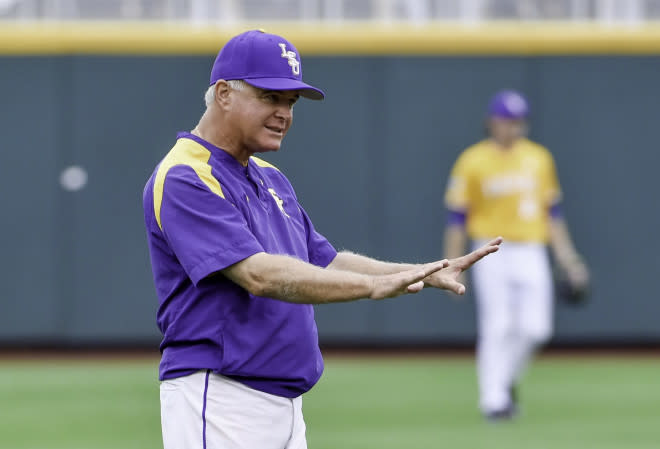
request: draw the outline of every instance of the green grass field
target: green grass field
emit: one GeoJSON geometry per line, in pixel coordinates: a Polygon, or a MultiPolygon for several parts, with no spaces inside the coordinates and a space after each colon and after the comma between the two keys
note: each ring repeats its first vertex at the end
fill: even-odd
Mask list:
{"type": "MultiPolygon", "coordinates": [[[[466,357],[445,357],[341,358],[333,356],[326,359],[326,372],[320,383],[304,398],[309,449],[417,448],[490,449],[660,449],[660,360],[649,358],[543,357],[533,365],[522,386],[523,412],[515,422],[494,425],[483,421],[475,409],[477,400],[473,359],[466,357]]],[[[157,360],[75,360],[17,361],[0,360],[0,449],[153,449],[161,447],[158,403],[157,360]]]]}

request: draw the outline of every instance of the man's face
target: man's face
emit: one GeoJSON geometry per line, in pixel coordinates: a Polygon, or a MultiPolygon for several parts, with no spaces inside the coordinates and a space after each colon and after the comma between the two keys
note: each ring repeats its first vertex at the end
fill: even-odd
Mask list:
{"type": "Polygon", "coordinates": [[[525,120],[519,119],[512,119],[496,117],[492,117],[489,121],[489,125],[491,136],[496,140],[502,142],[511,142],[525,135],[527,130],[527,125],[525,120]]]}
{"type": "Polygon", "coordinates": [[[295,91],[285,91],[263,90],[246,84],[245,89],[232,91],[231,126],[240,147],[251,154],[257,152],[275,151],[279,150],[282,141],[292,123],[293,115],[293,107],[299,97],[299,93],[295,91]]]}

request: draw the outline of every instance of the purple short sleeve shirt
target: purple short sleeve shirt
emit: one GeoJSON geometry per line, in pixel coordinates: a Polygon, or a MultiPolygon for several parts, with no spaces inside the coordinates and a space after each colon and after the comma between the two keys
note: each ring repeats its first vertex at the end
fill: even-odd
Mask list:
{"type": "Polygon", "coordinates": [[[259,390],[285,397],[295,397],[309,390],[320,378],[323,367],[312,305],[296,304],[252,295],[217,272],[259,252],[288,255],[321,267],[327,266],[337,254],[331,244],[315,230],[309,218],[298,202],[291,184],[277,168],[253,156],[245,168],[225,151],[189,133],[180,133],[175,145],[158,166],[145,186],[143,202],[152,269],[159,302],[157,323],[162,333],[160,380],[186,375],[201,369],[210,369],[259,390]]]}

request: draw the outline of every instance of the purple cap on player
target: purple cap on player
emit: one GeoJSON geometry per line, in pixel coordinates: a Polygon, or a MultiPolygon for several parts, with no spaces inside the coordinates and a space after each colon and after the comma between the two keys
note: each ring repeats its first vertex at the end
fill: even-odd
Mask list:
{"type": "Polygon", "coordinates": [[[267,90],[299,90],[302,97],[318,100],[324,99],[324,93],[319,89],[303,82],[300,56],[296,48],[287,40],[277,35],[266,33],[260,30],[252,30],[240,34],[229,40],[219,52],[212,69],[210,79],[210,85],[214,84],[219,80],[242,80],[255,87],[267,90]]]}
{"type": "Polygon", "coordinates": [[[491,117],[495,117],[511,119],[525,119],[529,114],[529,104],[525,97],[520,93],[514,90],[503,90],[496,93],[492,98],[489,104],[488,111],[488,115],[491,117]]]}

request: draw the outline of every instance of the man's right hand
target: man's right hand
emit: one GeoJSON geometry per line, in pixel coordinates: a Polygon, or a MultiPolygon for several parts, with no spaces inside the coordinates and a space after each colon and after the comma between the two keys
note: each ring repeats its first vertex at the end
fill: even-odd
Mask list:
{"type": "Polygon", "coordinates": [[[393,274],[372,276],[372,287],[370,297],[372,299],[381,299],[390,298],[410,293],[416,293],[420,291],[424,288],[424,284],[423,280],[432,274],[448,266],[449,263],[447,259],[427,264],[405,271],[393,274]]]}

